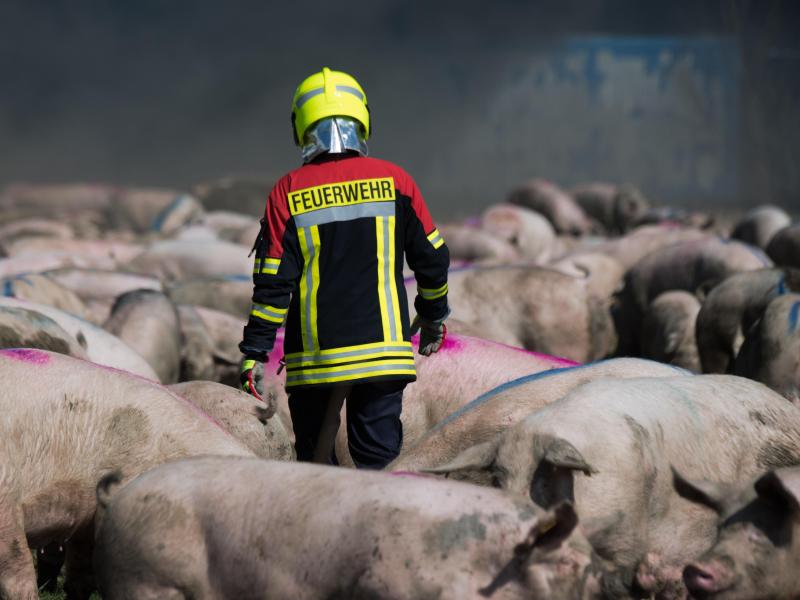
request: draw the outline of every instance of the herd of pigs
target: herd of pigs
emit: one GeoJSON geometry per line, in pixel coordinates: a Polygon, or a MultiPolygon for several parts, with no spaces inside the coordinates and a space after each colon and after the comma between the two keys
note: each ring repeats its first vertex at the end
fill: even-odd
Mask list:
{"type": "MultiPolygon", "coordinates": [[[[248,257],[268,186],[241,180],[200,185],[190,193],[93,185],[12,184],[0,193],[0,599],[30,600],[62,583],[68,598],[150,599],[363,598],[800,598],[800,224],[778,206],[761,206],[731,217],[655,207],[633,186],[593,183],[567,190],[534,178],[471,220],[438,224],[451,252],[448,337],[437,355],[416,358],[418,380],[406,388],[403,411],[404,443],[400,456],[383,472],[354,471],[342,428],[334,441],[339,467],[294,462],[280,335],[266,367],[264,403],[238,390],[239,341],[250,307],[252,258],[248,257]]],[[[407,272],[407,294],[416,295],[413,275],[407,272]]]]}

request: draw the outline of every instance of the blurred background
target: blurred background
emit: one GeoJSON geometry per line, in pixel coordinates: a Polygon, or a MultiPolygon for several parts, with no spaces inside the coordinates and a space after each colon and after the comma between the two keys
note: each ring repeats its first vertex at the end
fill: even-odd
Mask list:
{"type": "Polygon", "coordinates": [[[436,216],[465,216],[503,198],[509,189],[528,177],[541,176],[566,186],[590,179],[634,183],[655,200],[686,206],[744,207],[772,201],[796,212],[800,207],[800,2],[772,0],[592,0],[414,2],[409,0],[330,2],[139,0],[135,2],[100,0],[42,1],[4,0],[0,7],[0,184],[16,181],[44,182],[87,181],[184,188],[230,175],[271,181],[299,164],[299,153],[292,143],[288,114],[294,88],[305,76],[325,66],[350,72],[365,86],[375,123],[370,153],[402,164],[417,179],[436,216]]]}

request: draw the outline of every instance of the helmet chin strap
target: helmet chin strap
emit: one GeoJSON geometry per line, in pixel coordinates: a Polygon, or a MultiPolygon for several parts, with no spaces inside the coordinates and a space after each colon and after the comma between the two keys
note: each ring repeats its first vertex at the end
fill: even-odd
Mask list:
{"type": "Polygon", "coordinates": [[[363,135],[362,129],[359,123],[353,119],[346,117],[329,117],[319,121],[306,131],[304,138],[304,144],[301,149],[304,162],[308,162],[320,155],[325,153],[336,154],[344,153],[348,151],[355,151],[364,156],[368,155],[368,148],[363,135]]]}

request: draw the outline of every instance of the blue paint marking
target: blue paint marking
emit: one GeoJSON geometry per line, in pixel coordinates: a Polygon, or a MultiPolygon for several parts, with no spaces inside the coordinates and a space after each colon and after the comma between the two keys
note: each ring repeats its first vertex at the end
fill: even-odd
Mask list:
{"type": "Polygon", "coordinates": [[[788,333],[792,334],[796,331],[800,317],[800,300],[794,302],[789,311],[788,318],[789,328],[788,333]]]}
{"type": "Polygon", "coordinates": [[[3,287],[3,297],[14,297],[13,284],[13,279],[5,279],[3,287]]]}
{"type": "Polygon", "coordinates": [[[182,194],[174,199],[169,205],[158,214],[151,225],[151,229],[155,231],[160,231],[169,214],[181,203],[186,196],[182,194]]]}
{"type": "MultiPolygon", "coordinates": [[[[505,391],[525,384],[529,382],[564,373],[598,365],[621,359],[609,359],[567,367],[551,369],[529,375],[523,376],[500,385],[486,392],[447,416],[430,430],[431,432],[436,431],[463,415],[477,407],[483,404],[491,398],[505,391]]],[[[669,366],[679,373],[686,375],[694,375],[689,371],[682,368],[671,365],[662,365],[669,366]]]]}
{"type": "Polygon", "coordinates": [[[252,276],[248,275],[226,275],[221,278],[222,280],[235,282],[250,281],[252,280],[252,276]]]}
{"type": "Polygon", "coordinates": [[[533,381],[569,371],[584,368],[598,363],[587,363],[587,364],[561,368],[557,368],[528,375],[515,379],[500,385],[484,393],[459,409],[451,413],[430,430],[436,431],[459,417],[484,403],[492,397],[497,395],[505,391],[533,381]]]}
{"type": "Polygon", "coordinates": [[[785,284],[785,275],[786,274],[782,273],[779,279],[777,287],[777,295],[782,295],[786,293],[787,292],[785,284]]]}

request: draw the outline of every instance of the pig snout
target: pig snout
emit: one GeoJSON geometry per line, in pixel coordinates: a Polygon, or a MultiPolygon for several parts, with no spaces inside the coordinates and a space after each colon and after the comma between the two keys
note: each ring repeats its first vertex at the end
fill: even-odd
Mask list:
{"type": "Polygon", "coordinates": [[[715,560],[711,560],[703,563],[699,562],[692,563],[686,566],[683,571],[683,576],[684,582],[691,596],[695,598],[704,598],[721,592],[733,586],[734,575],[732,569],[725,566],[720,562],[715,560]]]}

